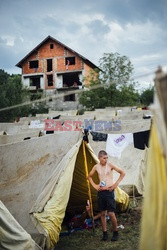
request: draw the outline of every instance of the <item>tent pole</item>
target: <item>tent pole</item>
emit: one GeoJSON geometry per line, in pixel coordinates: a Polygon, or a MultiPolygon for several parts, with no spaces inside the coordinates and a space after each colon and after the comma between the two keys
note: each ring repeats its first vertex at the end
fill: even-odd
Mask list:
{"type": "Polygon", "coordinates": [[[88,190],[88,195],[90,203],[90,213],[92,221],[92,225],[93,231],[94,233],[95,227],[94,219],[93,210],[92,198],[90,184],[87,178],[88,176],[88,168],[86,155],[85,146],[85,141],[83,141],[83,151],[84,161],[84,165],[86,177],[87,184],[88,190]]]}

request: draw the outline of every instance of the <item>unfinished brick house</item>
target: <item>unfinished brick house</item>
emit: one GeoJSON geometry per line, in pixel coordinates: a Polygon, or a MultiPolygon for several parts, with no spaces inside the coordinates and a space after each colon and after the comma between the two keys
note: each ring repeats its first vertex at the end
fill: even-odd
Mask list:
{"type": "MultiPolygon", "coordinates": [[[[48,36],[19,62],[15,65],[22,68],[22,81],[24,85],[30,89],[30,91],[43,91],[46,95],[51,95],[64,92],[64,91],[69,90],[79,89],[83,87],[83,80],[90,72],[92,70],[98,69],[98,67],[90,61],[78,53],[68,47],[54,38],[50,36],[48,36]]],[[[76,108],[78,104],[76,94],[71,94],[62,98],[57,103],[52,103],[52,108],[54,108],[56,104],[58,108],[76,108]]]]}

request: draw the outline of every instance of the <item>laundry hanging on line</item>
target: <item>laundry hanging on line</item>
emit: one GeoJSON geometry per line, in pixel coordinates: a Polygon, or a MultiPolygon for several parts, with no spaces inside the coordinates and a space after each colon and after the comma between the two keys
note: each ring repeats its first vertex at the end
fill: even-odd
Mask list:
{"type": "Polygon", "coordinates": [[[144,147],[148,147],[149,136],[150,134],[150,130],[146,130],[148,131],[144,131],[138,132],[133,134],[134,146],[136,148],[143,150],[146,148],[144,147]]]}
{"type": "Polygon", "coordinates": [[[119,158],[121,157],[121,154],[123,151],[128,145],[133,143],[133,134],[131,133],[127,133],[123,134],[108,134],[108,136],[106,146],[106,152],[111,156],[119,158]]]}
{"type": "Polygon", "coordinates": [[[93,138],[93,141],[107,141],[108,134],[101,133],[90,131],[92,132],[90,132],[93,138]]]}
{"type": "Polygon", "coordinates": [[[106,152],[111,156],[115,157],[120,158],[123,151],[129,144],[133,144],[135,148],[137,148],[141,150],[144,150],[148,145],[150,130],[145,130],[147,131],[143,131],[135,133],[114,134],[107,134],[90,131],[92,132],[90,132],[94,141],[107,141],[106,146],[106,152]]]}

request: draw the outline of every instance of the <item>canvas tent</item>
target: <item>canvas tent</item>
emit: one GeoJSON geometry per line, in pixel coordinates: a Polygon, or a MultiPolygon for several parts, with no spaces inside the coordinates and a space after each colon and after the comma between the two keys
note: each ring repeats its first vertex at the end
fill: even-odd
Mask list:
{"type": "MultiPolygon", "coordinates": [[[[83,134],[79,131],[70,131],[68,132],[62,132],[55,134],[36,138],[26,141],[3,145],[0,145],[0,155],[1,165],[0,169],[1,173],[0,178],[0,198],[5,205],[20,224],[33,238],[43,248],[51,249],[58,240],[62,222],[66,211],[72,209],[80,209],[82,212],[85,208],[86,200],[89,198],[88,193],[88,189],[84,162],[83,145],[85,145],[85,150],[88,172],[97,161],[97,159],[89,145],[84,143],[82,139],[83,134]]],[[[116,199],[120,209],[126,210],[128,206],[129,198],[127,194],[118,188],[116,189],[116,199]]],[[[93,206],[96,210],[96,191],[91,188],[93,206]]]]}
{"type": "Polygon", "coordinates": [[[167,136],[167,74],[162,71],[162,68],[159,68],[156,73],[155,84],[155,90],[154,103],[152,106],[152,110],[154,114],[153,126],[152,127],[150,139],[150,147],[148,155],[148,159],[146,164],[147,168],[146,179],[146,188],[144,201],[142,215],[142,220],[140,240],[140,250],[151,249],[156,249],[160,250],[167,249],[167,140],[166,142],[167,136]]]}
{"type": "Polygon", "coordinates": [[[25,249],[30,250],[36,250],[41,249],[34,241],[31,237],[20,225],[11,214],[1,201],[0,202],[0,249],[5,249],[12,250],[14,249],[21,250],[25,249]]]}

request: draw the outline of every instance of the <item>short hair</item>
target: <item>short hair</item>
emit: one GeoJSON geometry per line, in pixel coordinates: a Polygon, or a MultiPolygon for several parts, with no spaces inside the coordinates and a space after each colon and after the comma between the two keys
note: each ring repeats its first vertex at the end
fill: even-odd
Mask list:
{"type": "Polygon", "coordinates": [[[103,150],[101,150],[100,152],[99,150],[98,157],[99,157],[107,155],[107,152],[103,150]]]}

